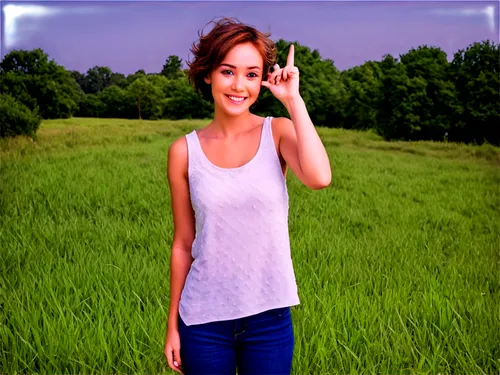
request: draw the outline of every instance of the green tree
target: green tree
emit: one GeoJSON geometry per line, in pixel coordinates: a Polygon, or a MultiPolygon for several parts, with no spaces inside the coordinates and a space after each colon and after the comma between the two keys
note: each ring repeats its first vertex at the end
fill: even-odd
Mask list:
{"type": "Polygon", "coordinates": [[[182,59],[175,55],[170,55],[167,59],[162,69],[160,74],[164,76],[169,79],[175,79],[180,77],[184,74],[182,70],[182,59]]]}
{"type": "Polygon", "coordinates": [[[110,85],[103,90],[98,96],[98,100],[102,103],[102,112],[99,117],[110,118],[137,118],[137,107],[134,102],[134,98],[130,94],[130,93],[116,85],[110,85]]]}
{"type": "Polygon", "coordinates": [[[346,70],[341,73],[342,81],[346,91],[346,95],[343,114],[344,120],[343,128],[359,129],[364,130],[376,127],[377,105],[377,100],[380,90],[382,73],[379,62],[368,61],[363,64],[346,70]]]}
{"type": "MultiPolygon", "coordinates": [[[[457,108],[457,103],[455,85],[447,79],[448,64],[446,53],[439,48],[425,46],[421,46],[416,49],[412,49],[405,54],[401,55],[401,63],[404,64],[406,72],[410,82],[417,78],[421,78],[425,84],[423,84],[423,91],[418,94],[418,102],[411,103],[412,109],[412,115],[418,118],[420,133],[413,136],[419,139],[426,140],[442,140],[446,133],[451,133],[453,115],[457,108]]],[[[416,100],[415,95],[411,100],[416,100]]]]}
{"type": "Polygon", "coordinates": [[[146,76],[146,74],[144,70],[142,69],[138,70],[135,73],[127,75],[126,80],[126,85],[128,88],[128,85],[132,84],[134,81],[138,79],[146,76]]]}
{"type": "Polygon", "coordinates": [[[73,70],[69,72],[71,76],[83,90],[83,89],[85,82],[85,74],[80,73],[79,71],[73,70]]]}
{"type": "Polygon", "coordinates": [[[455,84],[459,101],[461,106],[454,119],[456,126],[456,133],[450,134],[450,140],[458,140],[466,142],[475,142],[480,144],[486,141],[499,146],[500,142],[500,77],[500,64],[499,45],[486,40],[481,43],[477,42],[455,53],[450,68],[450,78],[455,84]]]}
{"type": "Polygon", "coordinates": [[[39,112],[42,118],[68,118],[76,111],[81,90],[70,72],[63,67],[48,59],[48,55],[40,48],[31,51],[21,50],[15,50],[6,55],[0,64],[0,93],[8,93],[32,110],[38,107],[39,112]]]}
{"type": "MultiPolygon", "coordinates": [[[[79,104],[79,108],[75,114],[75,116],[82,117],[94,117],[96,118],[103,117],[106,112],[106,108],[99,94],[85,94],[82,100],[79,104]]],[[[121,114],[119,117],[123,117],[121,114]]]]}
{"type": "Polygon", "coordinates": [[[113,73],[109,67],[103,66],[95,66],[88,70],[86,74],[82,89],[85,93],[89,94],[102,92],[103,90],[111,84],[113,73]]]}
{"type": "Polygon", "coordinates": [[[26,106],[18,101],[11,95],[4,93],[0,93],[0,137],[4,137],[22,135],[27,135],[31,137],[34,137],[41,123],[41,119],[36,110],[32,111],[26,106]]]}
{"type": "Polygon", "coordinates": [[[126,88],[128,84],[126,80],[125,74],[113,72],[111,75],[110,81],[109,82],[109,86],[115,85],[121,88],[126,88]]]}
{"type": "Polygon", "coordinates": [[[164,90],[166,97],[166,105],[164,111],[164,117],[172,119],[195,118],[206,118],[213,115],[213,103],[205,100],[198,94],[190,84],[186,76],[178,79],[168,80],[164,90]]]}
{"type": "Polygon", "coordinates": [[[422,77],[409,78],[406,70],[406,66],[390,55],[385,55],[380,65],[382,73],[379,95],[377,99],[376,131],[387,140],[395,139],[398,140],[413,140],[418,139],[421,130],[420,119],[417,113],[416,109],[425,99],[425,92],[426,82],[422,77]]]}
{"type": "Polygon", "coordinates": [[[137,79],[131,83],[127,90],[130,95],[136,100],[137,108],[137,117],[140,119],[158,119],[162,117],[163,109],[166,105],[165,96],[160,87],[154,85],[147,77],[143,76],[142,78],[137,79]]]}

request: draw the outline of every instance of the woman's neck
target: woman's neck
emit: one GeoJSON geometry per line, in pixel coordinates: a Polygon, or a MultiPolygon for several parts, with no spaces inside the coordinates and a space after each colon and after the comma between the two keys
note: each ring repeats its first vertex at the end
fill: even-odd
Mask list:
{"type": "Polygon", "coordinates": [[[226,138],[230,138],[240,133],[247,131],[253,127],[257,116],[254,115],[248,110],[244,112],[237,116],[232,116],[215,107],[214,119],[207,127],[211,128],[211,133],[217,137],[226,138]]]}

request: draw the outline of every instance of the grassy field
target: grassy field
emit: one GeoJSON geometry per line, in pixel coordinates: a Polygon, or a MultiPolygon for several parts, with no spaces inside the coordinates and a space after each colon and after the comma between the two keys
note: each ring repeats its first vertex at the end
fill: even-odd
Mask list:
{"type": "MultiPolygon", "coordinates": [[[[384,142],[376,134],[335,129],[318,129],[329,153],[333,172],[332,185],[321,191],[307,190],[292,173],[288,177],[290,200],[290,239],[301,304],[292,308],[296,341],[293,374],[439,374],[497,374],[500,370],[500,254],[500,151],[491,146],[474,146],[427,142],[384,142]]],[[[169,292],[169,258],[173,229],[166,172],[167,150],[173,140],[207,123],[203,121],[144,121],[81,119],[43,121],[35,143],[28,139],[0,140],[0,373],[82,374],[87,373],[171,373],[163,355],[169,292]]]]}

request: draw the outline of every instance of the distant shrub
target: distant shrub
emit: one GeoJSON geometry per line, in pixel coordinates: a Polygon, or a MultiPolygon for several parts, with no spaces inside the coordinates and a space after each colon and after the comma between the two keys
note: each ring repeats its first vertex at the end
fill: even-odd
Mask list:
{"type": "Polygon", "coordinates": [[[4,93],[0,93],[0,137],[4,137],[20,135],[26,135],[33,137],[41,124],[41,117],[38,115],[37,110],[32,111],[26,106],[15,99],[11,95],[4,93]]]}

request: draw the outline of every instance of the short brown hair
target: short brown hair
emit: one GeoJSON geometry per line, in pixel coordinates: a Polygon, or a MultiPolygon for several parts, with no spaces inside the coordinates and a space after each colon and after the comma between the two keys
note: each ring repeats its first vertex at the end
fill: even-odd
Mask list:
{"type": "MultiPolygon", "coordinates": [[[[253,44],[262,56],[263,60],[263,75],[267,74],[270,68],[276,61],[276,47],[273,41],[269,38],[270,34],[261,32],[250,26],[242,23],[236,19],[224,17],[217,22],[213,20],[207,24],[216,23],[208,34],[203,36],[200,31],[198,34],[200,38],[198,43],[193,43],[191,50],[195,58],[190,62],[186,62],[189,68],[188,77],[190,82],[196,90],[207,100],[213,101],[210,85],[205,82],[204,78],[208,76],[223,60],[227,54],[235,45],[249,42],[253,44]]],[[[268,77],[261,77],[265,80],[268,77]]]]}

